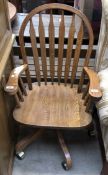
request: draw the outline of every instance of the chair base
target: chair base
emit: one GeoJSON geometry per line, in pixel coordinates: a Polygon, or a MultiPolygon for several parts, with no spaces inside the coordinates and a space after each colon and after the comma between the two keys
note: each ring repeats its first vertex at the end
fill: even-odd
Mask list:
{"type": "MultiPolygon", "coordinates": [[[[28,146],[42,135],[45,129],[39,129],[37,130],[31,134],[30,134],[26,136],[22,139],[19,141],[18,142],[15,147],[16,157],[17,155],[18,159],[22,160],[24,157],[24,152],[23,152],[28,146]]],[[[62,162],[62,165],[65,170],[69,170],[72,166],[72,160],[70,154],[66,145],[62,134],[61,131],[57,130],[56,131],[59,143],[62,149],[65,159],[66,160],[62,162]]]]}

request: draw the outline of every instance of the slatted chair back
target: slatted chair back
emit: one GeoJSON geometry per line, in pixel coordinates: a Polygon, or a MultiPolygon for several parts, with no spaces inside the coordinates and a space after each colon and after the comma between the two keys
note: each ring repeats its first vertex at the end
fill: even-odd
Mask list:
{"type": "MultiPolygon", "coordinates": [[[[22,24],[19,34],[19,41],[21,50],[22,58],[24,62],[24,63],[28,64],[28,59],[25,48],[24,33],[26,30],[26,26],[29,25],[29,35],[31,43],[32,50],[34,62],[34,66],[36,74],[36,80],[38,83],[38,85],[41,85],[41,80],[42,82],[43,78],[46,85],[49,79],[50,79],[52,83],[53,84],[57,79],[59,86],[62,81],[66,86],[69,80],[70,84],[71,82],[71,87],[72,87],[76,79],[78,72],[78,67],[80,63],[80,57],[82,45],[83,41],[85,37],[84,33],[88,34],[87,39],[88,37],[88,47],[85,56],[82,68],[85,66],[88,66],[89,62],[89,59],[92,51],[93,43],[93,32],[90,24],[88,20],[84,14],[80,11],[70,6],[62,4],[54,3],[50,4],[46,4],[36,8],[29,13],[26,17],[22,24]],[[66,24],[68,21],[67,22],[64,14],[66,10],[67,11],[72,14],[69,19],[70,19],[70,23],[68,31],[66,31],[66,24]],[[39,19],[38,28],[39,29],[35,28],[33,17],[35,15],[37,15],[39,19]],[[59,20],[55,22],[55,17],[52,13],[56,10],[60,11],[59,12],[59,20]],[[48,21],[44,21],[44,15],[43,13],[48,10],[50,13],[48,16],[48,21]],[[76,27],[76,18],[80,19],[79,25],[80,24],[79,28],[76,27]],[[48,27],[45,28],[44,22],[48,22],[48,27]],[[58,39],[58,45],[56,42],[57,37],[58,39]],[[64,55],[64,50],[66,51],[64,55]],[[57,22],[59,23],[57,26],[57,22]]],[[[27,71],[26,69],[27,80],[29,85],[29,89],[32,89],[32,82],[31,80],[29,66],[28,67],[27,71]]],[[[78,88],[80,92],[81,89],[84,81],[84,73],[83,68],[80,77],[79,84],[78,88]]]]}

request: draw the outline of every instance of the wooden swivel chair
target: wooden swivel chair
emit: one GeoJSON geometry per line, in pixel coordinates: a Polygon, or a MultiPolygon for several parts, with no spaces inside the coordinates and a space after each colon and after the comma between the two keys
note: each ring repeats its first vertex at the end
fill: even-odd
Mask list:
{"type": "Polygon", "coordinates": [[[64,168],[67,169],[71,168],[72,162],[68,149],[64,141],[62,134],[62,129],[82,128],[90,125],[92,121],[90,112],[91,101],[92,103],[96,100],[100,99],[102,94],[99,88],[99,82],[97,74],[94,71],[87,68],[92,50],[93,44],[93,34],[91,26],[88,20],[85,15],[78,10],[70,6],[56,3],[42,5],[36,8],[28,14],[24,20],[20,29],[19,36],[19,40],[22,58],[24,64],[16,68],[12,71],[8,81],[5,87],[5,91],[14,96],[16,101],[16,107],[13,113],[14,119],[20,124],[24,124],[26,128],[29,125],[30,126],[36,127],[36,131],[33,133],[27,136],[16,144],[15,150],[18,156],[22,158],[22,151],[31,143],[38,137],[41,135],[44,130],[48,128],[53,129],[57,132],[58,139],[59,141],[65,157],[65,161],[63,163],[64,168]],[[29,26],[29,34],[33,55],[34,64],[36,73],[36,83],[32,83],[28,62],[28,57],[26,53],[25,46],[24,33],[28,24],[29,26]],[[78,84],[74,84],[76,81],[78,70],[78,66],[80,62],[81,45],[83,41],[84,35],[84,28],[86,28],[86,34],[88,31],[88,46],[86,54],[84,59],[82,72],[78,84]],[[68,33],[67,41],[66,43],[65,36],[65,25],[66,23],[64,15],[64,11],[68,11],[72,13],[70,25],[68,33]],[[49,21],[49,27],[44,30],[44,23],[41,11],[50,10],[49,21]],[[82,95],[84,81],[85,77],[88,78],[84,75],[87,74],[89,78],[89,82],[83,96],[82,95]],[[53,12],[54,9],[60,10],[61,14],[58,21],[54,21],[54,17],[53,12]],[[27,78],[28,88],[26,89],[20,75],[24,71],[27,78]],[[39,25],[37,31],[34,25],[33,16],[37,14],[39,18],[39,25]],[[76,15],[80,20],[80,27],[77,33],[75,23],[76,15]],[[57,31],[55,31],[56,23],[59,22],[58,39],[58,44],[54,44],[57,38],[57,31]],[[48,39],[46,42],[46,35],[47,35],[48,39]],[[41,57],[38,55],[41,54],[41,57]]]}

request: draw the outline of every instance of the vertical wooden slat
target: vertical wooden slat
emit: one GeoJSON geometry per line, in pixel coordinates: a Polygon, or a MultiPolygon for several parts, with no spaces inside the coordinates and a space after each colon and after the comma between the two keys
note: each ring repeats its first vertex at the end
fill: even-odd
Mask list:
{"type": "Polygon", "coordinates": [[[33,24],[32,19],[30,19],[30,35],[31,43],[33,54],[34,59],[35,69],[37,77],[38,85],[40,85],[41,80],[40,75],[40,71],[39,60],[37,46],[35,32],[33,24]]]}
{"type": "MultiPolygon", "coordinates": [[[[21,29],[19,37],[20,44],[20,48],[22,57],[24,64],[27,64],[28,66],[28,62],[27,58],[24,44],[24,39],[23,32],[21,29]]],[[[25,71],[27,79],[28,85],[30,90],[32,90],[32,83],[30,75],[29,66],[25,71]]]]}
{"type": "Polygon", "coordinates": [[[77,38],[76,48],[74,56],[72,68],[71,81],[71,87],[72,87],[76,76],[77,66],[78,68],[78,63],[80,55],[81,47],[83,36],[83,23],[82,21],[80,27],[77,38]]]}
{"type": "MultiPolygon", "coordinates": [[[[84,64],[84,66],[82,67],[84,67],[88,66],[91,53],[92,52],[93,44],[90,44],[89,42],[88,48],[85,59],[84,64]]],[[[78,92],[81,92],[82,88],[82,87],[84,80],[85,75],[84,70],[83,70],[81,74],[78,88],[78,92]]]]}
{"type": "Polygon", "coordinates": [[[43,74],[45,82],[46,85],[47,83],[47,68],[46,55],[45,40],[45,35],[44,28],[42,20],[41,14],[39,14],[39,26],[38,30],[39,28],[39,33],[40,45],[41,51],[42,65],[43,74]]]}
{"type": "Polygon", "coordinates": [[[54,53],[54,25],[53,21],[52,10],[50,16],[49,31],[49,50],[50,64],[50,74],[52,82],[53,85],[54,77],[55,72],[53,71],[55,71],[54,68],[54,62],[55,64],[54,58],[55,54],[54,53]]]}
{"type": "Polygon", "coordinates": [[[62,71],[63,56],[64,42],[64,38],[65,30],[64,19],[64,15],[62,12],[61,19],[61,20],[59,28],[59,38],[58,53],[58,84],[60,84],[60,82],[62,71]]]}
{"type": "Polygon", "coordinates": [[[74,39],[75,27],[75,17],[73,14],[72,20],[69,31],[68,39],[67,52],[66,58],[65,69],[65,86],[67,83],[68,78],[70,67],[71,59],[73,44],[74,39]]]}

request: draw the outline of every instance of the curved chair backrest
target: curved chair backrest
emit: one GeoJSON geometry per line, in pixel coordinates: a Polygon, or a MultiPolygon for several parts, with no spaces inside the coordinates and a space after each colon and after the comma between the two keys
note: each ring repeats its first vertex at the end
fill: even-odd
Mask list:
{"type": "MultiPolygon", "coordinates": [[[[85,39],[84,32],[88,33],[87,40],[88,38],[88,46],[83,63],[83,66],[88,66],[93,44],[93,32],[90,24],[88,20],[84,14],[80,11],[70,6],[56,3],[46,4],[38,7],[33,10],[27,15],[22,24],[19,34],[19,41],[21,49],[21,52],[24,63],[28,63],[28,59],[26,53],[24,39],[24,33],[26,30],[26,26],[29,26],[28,34],[30,38],[32,48],[32,52],[34,60],[34,64],[36,73],[36,80],[40,86],[42,80],[44,79],[46,85],[49,78],[53,84],[57,80],[59,85],[62,79],[66,85],[69,80],[72,88],[75,81],[76,77],[78,73],[78,65],[80,64],[79,60],[81,52],[81,48],[84,37],[85,39]],[[64,11],[68,11],[71,15],[66,17],[64,14],[64,11]],[[61,13],[55,17],[56,16],[52,14],[57,10],[61,13]],[[36,14],[39,20],[37,25],[34,16],[36,14]],[[43,14],[45,10],[51,12],[44,18],[46,14],[43,14]],[[77,25],[77,19],[76,21],[77,15],[80,20],[77,25]],[[79,26],[78,28],[78,24],[80,24],[79,26]]],[[[29,67],[26,72],[29,88],[32,89],[32,86],[29,67]]],[[[82,85],[84,80],[84,73],[82,68],[82,72],[80,77],[79,86],[79,90],[82,85]]]]}

